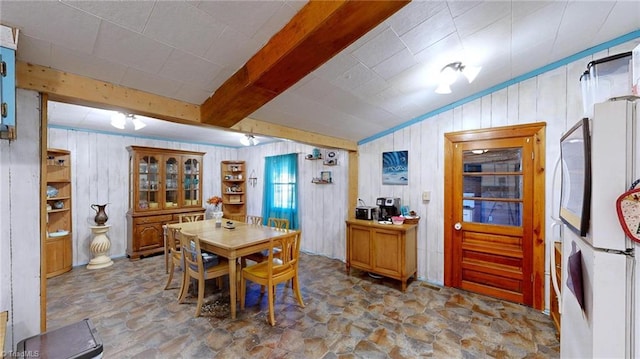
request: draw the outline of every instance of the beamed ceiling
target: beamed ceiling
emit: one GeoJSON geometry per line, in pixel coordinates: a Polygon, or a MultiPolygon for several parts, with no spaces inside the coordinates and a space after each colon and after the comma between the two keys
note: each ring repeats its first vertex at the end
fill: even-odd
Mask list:
{"type": "MultiPolygon", "coordinates": [[[[46,92],[54,102],[49,111],[50,125],[116,131],[108,126],[110,110],[121,110],[149,117],[147,126],[136,135],[236,146],[241,132],[267,137],[287,138],[328,147],[355,149],[357,142],[370,139],[440,108],[569,57],[607,42],[638,39],[640,26],[640,2],[616,1],[327,1],[67,1],[5,1],[0,2],[0,23],[20,30],[17,54],[19,87],[46,92]],[[479,77],[471,85],[459,78],[448,95],[434,94],[438,71],[453,60],[482,67],[479,77]]],[[[585,66],[593,57],[584,55],[585,66]]]]}

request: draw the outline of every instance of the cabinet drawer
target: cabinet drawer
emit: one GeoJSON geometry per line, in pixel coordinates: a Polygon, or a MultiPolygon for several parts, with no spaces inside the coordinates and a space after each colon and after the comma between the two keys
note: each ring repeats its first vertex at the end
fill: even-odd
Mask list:
{"type": "Polygon", "coordinates": [[[173,220],[172,219],[172,215],[170,214],[165,214],[167,215],[162,215],[143,217],[134,218],[134,225],[144,224],[151,223],[159,223],[169,221],[173,220]]]}

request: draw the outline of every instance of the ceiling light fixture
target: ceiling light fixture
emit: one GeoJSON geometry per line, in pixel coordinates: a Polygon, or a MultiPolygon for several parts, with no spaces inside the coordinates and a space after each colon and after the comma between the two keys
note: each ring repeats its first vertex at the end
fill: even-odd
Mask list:
{"type": "Polygon", "coordinates": [[[253,135],[245,134],[245,137],[242,137],[240,140],[241,144],[245,146],[254,146],[258,144],[259,144],[259,140],[254,137],[253,135]]]}
{"type": "Polygon", "coordinates": [[[139,130],[147,126],[146,124],[139,119],[133,114],[126,114],[118,112],[114,114],[111,118],[111,125],[116,128],[123,130],[125,129],[127,122],[127,118],[132,122],[135,131],[139,130]]]}
{"type": "Polygon", "coordinates": [[[463,74],[467,79],[469,83],[473,82],[479,73],[482,67],[465,66],[460,62],[454,62],[444,66],[441,70],[438,86],[434,92],[441,94],[446,94],[451,93],[450,85],[452,85],[457,79],[459,72],[463,74]]]}

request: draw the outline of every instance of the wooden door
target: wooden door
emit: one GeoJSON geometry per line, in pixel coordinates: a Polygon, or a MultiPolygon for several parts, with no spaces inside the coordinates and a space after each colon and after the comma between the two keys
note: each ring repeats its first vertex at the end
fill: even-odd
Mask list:
{"type": "Polygon", "coordinates": [[[401,232],[377,229],[371,239],[374,247],[374,268],[376,272],[383,275],[398,276],[402,275],[402,266],[404,265],[402,249],[402,239],[401,232]]]}
{"type": "Polygon", "coordinates": [[[543,309],[544,305],[544,123],[520,126],[446,134],[445,183],[445,284],[451,286],[543,309]]]}

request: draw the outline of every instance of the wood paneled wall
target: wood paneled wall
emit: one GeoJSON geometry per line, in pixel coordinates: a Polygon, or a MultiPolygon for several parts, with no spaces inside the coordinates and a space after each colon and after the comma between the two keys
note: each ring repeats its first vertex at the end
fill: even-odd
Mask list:
{"type": "Polygon", "coordinates": [[[13,141],[0,140],[0,311],[9,311],[6,338],[0,338],[4,342],[5,353],[13,350],[19,341],[40,332],[40,170],[40,114],[39,95],[35,92],[18,89],[16,94],[17,106],[17,139],[13,141]]]}
{"type": "MultiPolygon", "coordinates": [[[[264,176],[264,157],[290,153],[298,153],[298,184],[300,226],[302,231],[301,250],[345,261],[346,249],[345,235],[348,203],[347,204],[348,180],[348,155],[346,151],[333,150],[336,154],[338,165],[334,166],[323,166],[323,160],[306,160],[305,156],[315,147],[290,141],[281,142],[240,149],[238,157],[247,161],[247,176],[254,170],[259,181],[255,187],[248,186],[249,202],[247,209],[247,214],[254,215],[261,215],[261,205],[263,196],[264,176]],[[320,171],[332,171],[333,184],[315,184],[311,182],[313,177],[320,177],[320,171]]],[[[321,149],[326,159],[327,149],[321,149]]]]}
{"type": "Polygon", "coordinates": [[[359,197],[371,205],[376,197],[400,197],[403,205],[407,205],[421,215],[418,237],[418,277],[437,284],[444,283],[444,220],[444,172],[444,134],[448,132],[546,121],[546,184],[546,225],[547,241],[556,239],[559,233],[551,231],[549,215],[557,216],[558,209],[552,207],[552,198],[557,205],[559,193],[558,183],[559,175],[553,178],[553,169],[559,157],[559,140],[563,133],[583,116],[579,78],[589,61],[633,49],[640,41],[636,40],[581,59],[472,101],[375,140],[359,146],[359,197]],[[381,180],[382,152],[409,150],[409,182],[407,186],[383,185],[381,180]],[[423,202],[421,198],[424,191],[431,191],[431,201],[423,202]]]}
{"type": "Polygon", "coordinates": [[[238,149],[216,146],[194,145],[184,143],[65,129],[49,128],[49,147],[62,148],[71,151],[73,183],[73,266],[86,264],[91,258],[89,247],[92,238],[90,228],[95,212],[89,205],[109,203],[106,209],[109,219],[107,223],[112,226],[108,234],[111,241],[111,257],[123,257],[126,250],[126,213],[128,209],[128,153],[125,147],[133,145],[199,151],[206,152],[204,158],[203,189],[204,199],[214,195],[220,195],[220,160],[245,160],[247,165],[247,176],[254,170],[259,181],[255,187],[248,186],[247,214],[260,215],[264,180],[264,157],[278,154],[299,153],[299,181],[300,221],[303,232],[302,250],[344,260],[344,228],[347,186],[347,155],[338,151],[339,166],[324,166],[321,160],[314,161],[306,160],[305,156],[313,150],[312,146],[286,141],[238,149]],[[312,177],[319,177],[322,170],[331,171],[334,183],[329,185],[318,185],[311,183],[312,177]]]}

